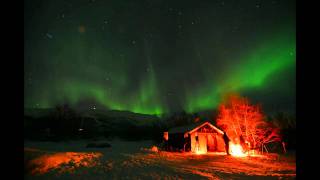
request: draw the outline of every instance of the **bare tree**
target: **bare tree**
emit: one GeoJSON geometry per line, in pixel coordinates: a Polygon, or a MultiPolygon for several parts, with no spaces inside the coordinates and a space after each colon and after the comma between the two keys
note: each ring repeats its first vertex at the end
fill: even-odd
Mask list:
{"type": "Polygon", "coordinates": [[[233,142],[237,143],[241,143],[241,140],[245,141],[244,144],[244,149],[266,148],[264,145],[276,141],[281,141],[279,129],[274,126],[266,121],[264,116],[259,105],[251,105],[247,98],[240,97],[236,95],[232,95],[227,98],[226,102],[220,105],[219,109],[219,113],[217,121],[217,125],[221,127],[228,135],[233,142]]]}

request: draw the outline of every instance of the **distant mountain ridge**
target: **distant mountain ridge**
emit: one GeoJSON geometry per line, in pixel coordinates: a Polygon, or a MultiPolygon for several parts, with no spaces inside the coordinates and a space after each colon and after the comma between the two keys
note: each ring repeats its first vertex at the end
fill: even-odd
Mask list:
{"type": "MultiPolygon", "coordinates": [[[[145,114],[136,113],[128,111],[112,110],[100,110],[96,109],[98,110],[87,110],[75,111],[79,116],[84,117],[103,118],[124,118],[140,120],[159,120],[158,116],[145,114]]],[[[55,108],[25,108],[24,111],[24,116],[27,116],[35,118],[43,117],[48,116],[56,111],[55,108]]]]}

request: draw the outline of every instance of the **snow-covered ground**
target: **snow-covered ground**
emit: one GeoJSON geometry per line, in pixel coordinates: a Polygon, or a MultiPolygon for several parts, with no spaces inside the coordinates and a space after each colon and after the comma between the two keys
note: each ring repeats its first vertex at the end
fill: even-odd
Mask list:
{"type": "Polygon", "coordinates": [[[239,158],[215,153],[204,155],[197,155],[188,153],[156,152],[151,151],[150,148],[153,145],[151,141],[128,141],[114,140],[109,142],[112,148],[85,148],[88,142],[82,141],[63,142],[58,143],[50,142],[25,142],[25,155],[26,179],[240,179],[277,179],[281,178],[288,179],[295,179],[296,173],[296,168],[295,155],[280,156],[275,154],[259,157],[247,157],[239,158]]]}

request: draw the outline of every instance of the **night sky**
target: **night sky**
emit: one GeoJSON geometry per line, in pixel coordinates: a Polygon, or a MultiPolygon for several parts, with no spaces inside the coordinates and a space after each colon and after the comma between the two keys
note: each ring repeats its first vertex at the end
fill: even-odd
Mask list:
{"type": "Polygon", "coordinates": [[[296,77],[295,1],[275,0],[237,0],[231,1],[221,0],[199,1],[147,0],[136,1],[125,0],[25,0],[24,25],[24,102],[25,108],[47,108],[66,103],[78,108],[127,110],[138,113],[151,114],[159,114],[180,111],[197,112],[216,108],[225,94],[236,93],[249,98],[255,103],[261,103],[266,110],[283,111],[295,111],[296,77]]]}

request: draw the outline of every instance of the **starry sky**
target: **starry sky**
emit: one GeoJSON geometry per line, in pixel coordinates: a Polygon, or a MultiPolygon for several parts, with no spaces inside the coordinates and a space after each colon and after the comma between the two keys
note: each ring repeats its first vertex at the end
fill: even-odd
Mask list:
{"type": "Polygon", "coordinates": [[[126,0],[25,0],[24,5],[24,108],[48,108],[67,103],[76,108],[83,108],[125,110],[145,114],[159,114],[183,111],[190,113],[214,109],[219,105],[223,96],[229,93],[236,93],[247,97],[254,103],[260,103],[266,111],[295,111],[296,81],[296,24],[295,1],[277,0],[214,0],[206,1],[142,0],[138,1],[126,0]]]}

